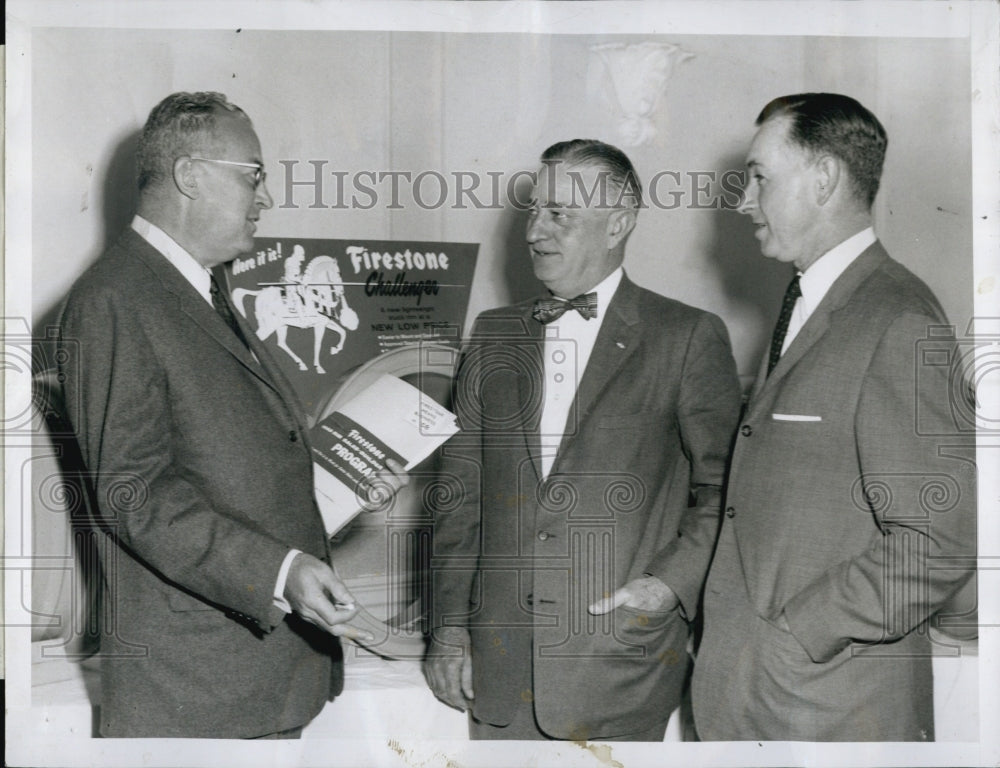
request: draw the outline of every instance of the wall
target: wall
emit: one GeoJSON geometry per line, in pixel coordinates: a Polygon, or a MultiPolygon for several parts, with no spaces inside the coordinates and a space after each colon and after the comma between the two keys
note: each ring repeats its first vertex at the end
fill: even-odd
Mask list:
{"type": "MultiPolygon", "coordinates": [[[[520,170],[535,168],[539,151],[556,140],[586,135],[618,143],[613,114],[601,95],[607,84],[591,46],[608,42],[672,42],[694,56],[676,63],[654,120],[656,135],[648,144],[627,150],[645,181],[662,171],[679,172],[682,185],[665,176],[659,188],[661,202],[680,199],[677,209],[646,209],[629,244],[626,268],[642,285],[720,314],[729,328],[741,375],[752,376],[776,314],[790,269],[761,258],[748,219],[716,206],[696,208],[721,192],[715,183],[706,193],[694,193],[690,173],[741,169],[757,112],[772,96],[809,90],[834,90],[852,94],[878,114],[891,136],[884,183],[876,205],[877,229],[893,255],[928,281],[961,331],[972,316],[971,206],[968,42],[961,39],[679,36],[617,36],[382,32],[172,31],[41,29],[34,35],[33,116],[33,299],[36,330],[53,321],[55,308],[73,281],[132,215],[132,156],[138,131],[153,104],[172,90],[222,90],[253,117],[262,142],[276,208],[265,214],[258,233],[267,236],[439,239],[482,243],[468,318],[486,308],[535,293],[523,241],[524,214],[507,204],[485,209],[419,208],[402,188],[398,208],[314,209],[312,191],[299,186],[288,198],[281,160],[297,160],[295,179],[308,178],[311,160],[325,160],[324,172],[405,171],[473,172],[487,181],[487,172],[502,173],[505,181],[520,170]]],[[[332,205],[335,185],[328,175],[323,200],[332,205]]],[[[429,182],[424,199],[437,196],[429,182]]]]}
{"type": "MultiPolygon", "coordinates": [[[[540,150],[554,141],[584,135],[618,142],[612,111],[602,98],[607,84],[590,47],[601,43],[657,40],[679,45],[693,57],[676,64],[654,121],[657,134],[650,143],[628,150],[645,181],[662,171],[675,171],[687,182],[677,209],[643,211],[625,265],[638,283],[717,313],[726,321],[743,378],[751,378],[777,312],[790,269],[761,258],[748,219],[718,207],[697,208],[689,174],[741,169],[757,112],[773,96],[809,90],[832,90],[852,94],[878,114],[891,137],[883,184],[876,206],[877,229],[892,254],[930,283],[961,332],[972,316],[972,278],[969,47],[967,40],[809,37],[656,35],[626,36],[373,32],[177,31],[35,28],[32,37],[32,240],[30,253],[8,253],[8,259],[31,259],[34,332],[41,337],[73,281],[130,219],[134,205],[132,158],[138,132],[153,104],[173,90],[222,90],[253,117],[263,145],[276,206],[261,219],[261,236],[397,238],[478,242],[482,246],[468,314],[536,293],[523,242],[524,215],[512,207],[423,210],[404,191],[398,208],[310,209],[311,195],[301,188],[293,196],[299,207],[287,207],[281,160],[298,160],[297,177],[307,174],[309,160],[326,160],[326,170],[501,173],[504,178],[534,166],[540,150]]],[[[964,666],[960,683],[938,668],[941,738],[976,740],[975,666],[964,666]]]]}

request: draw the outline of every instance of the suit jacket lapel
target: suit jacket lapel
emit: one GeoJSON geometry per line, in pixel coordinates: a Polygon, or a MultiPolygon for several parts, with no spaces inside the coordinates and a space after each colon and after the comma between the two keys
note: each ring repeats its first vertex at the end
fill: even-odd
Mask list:
{"type": "MultiPolygon", "coordinates": [[[[143,261],[160,282],[163,289],[176,299],[179,309],[201,328],[207,336],[223,347],[243,364],[251,373],[274,390],[275,386],[247,348],[239,340],[225,322],[188,281],[170,264],[168,260],[138,234],[130,229],[123,236],[123,246],[143,261]]],[[[255,342],[255,334],[245,324],[234,310],[237,320],[250,344],[255,342]]]]}
{"type": "Polygon", "coordinates": [[[767,354],[763,361],[752,391],[750,406],[759,401],[762,394],[777,385],[802,357],[828,330],[832,316],[844,307],[858,289],[889,257],[880,243],[876,242],[859,255],[834,282],[824,297],[779,360],[770,376],[767,375],[767,354]]]}
{"type": "Polygon", "coordinates": [[[637,287],[624,275],[606,310],[606,316],[599,331],[588,362],[581,379],[571,411],[568,424],[578,424],[592,408],[596,400],[612,378],[617,374],[624,360],[634,352],[639,320],[637,287]]]}
{"type": "MultiPolygon", "coordinates": [[[[637,347],[636,340],[639,329],[638,288],[624,275],[606,310],[606,314],[580,382],[564,428],[564,437],[571,439],[612,379],[617,375],[626,359],[634,353],[637,347]]],[[[557,472],[564,452],[561,446],[550,471],[557,472]]]]}
{"type": "Polygon", "coordinates": [[[534,319],[531,315],[532,305],[528,304],[525,310],[523,321],[528,341],[525,348],[528,359],[518,372],[517,412],[526,414],[522,429],[527,451],[535,470],[538,479],[542,479],[540,426],[541,413],[544,403],[544,344],[545,326],[534,319]]]}
{"type": "Polygon", "coordinates": [[[308,441],[308,429],[304,428],[300,414],[305,414],[293,385],[281,370],[275,360],[241,313],[232,305],[225,268],[220,266],[215,268],[215,276],[232,314],[253,354],[248,357],[246,348],[239,341],[231,331],[223,335],[230,348],[251,371],[280,395],[282,406],[292,421],[299,426],[304,440],[308,441]]]}

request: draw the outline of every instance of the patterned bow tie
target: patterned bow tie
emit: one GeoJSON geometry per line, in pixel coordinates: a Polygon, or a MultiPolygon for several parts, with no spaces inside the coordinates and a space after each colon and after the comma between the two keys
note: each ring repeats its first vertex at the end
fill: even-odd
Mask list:
{"type": "Polygon", "coordinates": [[[537,299],[531,316],[540,323],[547,324],[552,322],[560,317],[567,311],[571,309],[577,310],[582,317],[587,320],[597,317],[597,295],[595,291],[587,294],[582,294],[568,301],[556,298],[537,299]]]}

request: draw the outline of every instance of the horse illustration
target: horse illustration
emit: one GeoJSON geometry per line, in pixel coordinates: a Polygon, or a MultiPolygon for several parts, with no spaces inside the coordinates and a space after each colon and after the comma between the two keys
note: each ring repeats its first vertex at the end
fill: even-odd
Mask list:
{"type": "Polygon", "coordinates": [[[233,291],[233,302],[242,315],[246,317],[243,301],[247,295],[255,296],[254,311],[259,339],[264,340],[275,332],[278,346],[294,360],[302,372],[308,370],[306,363],[292,351],[286,340],[288,327],[312,328],[314,332],[313,365],[317,373],[324,374],[325,370],[320,363],[320,352],[325,331],[329,329],[339,335],[338,343],[330,348],[330,354],[337,355],[343,348],[347,333],[357,329],[359,322],[357,315],[347,304],[341,275],[337,261],[330,256],[320,255],[310,261],[300,278],[299,271],[305,252],[297,245],[286,262],[286,269],[283,283],[252,290],[238,288],[233,291]]]}

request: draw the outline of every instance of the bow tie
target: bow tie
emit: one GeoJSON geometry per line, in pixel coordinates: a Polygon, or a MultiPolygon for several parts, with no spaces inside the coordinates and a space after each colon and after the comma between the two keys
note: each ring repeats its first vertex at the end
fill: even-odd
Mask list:
{"type": "Polygon", "coordinates": [[[562,316],[565,312],[571,309],[576,309],[585,320],[597,317],[597,292],[586,293],[569,300],[554,298],[545,298],[537,300],[532,313],[532,317],[541,323],[546,324],[550,323],[562,316]]]}

